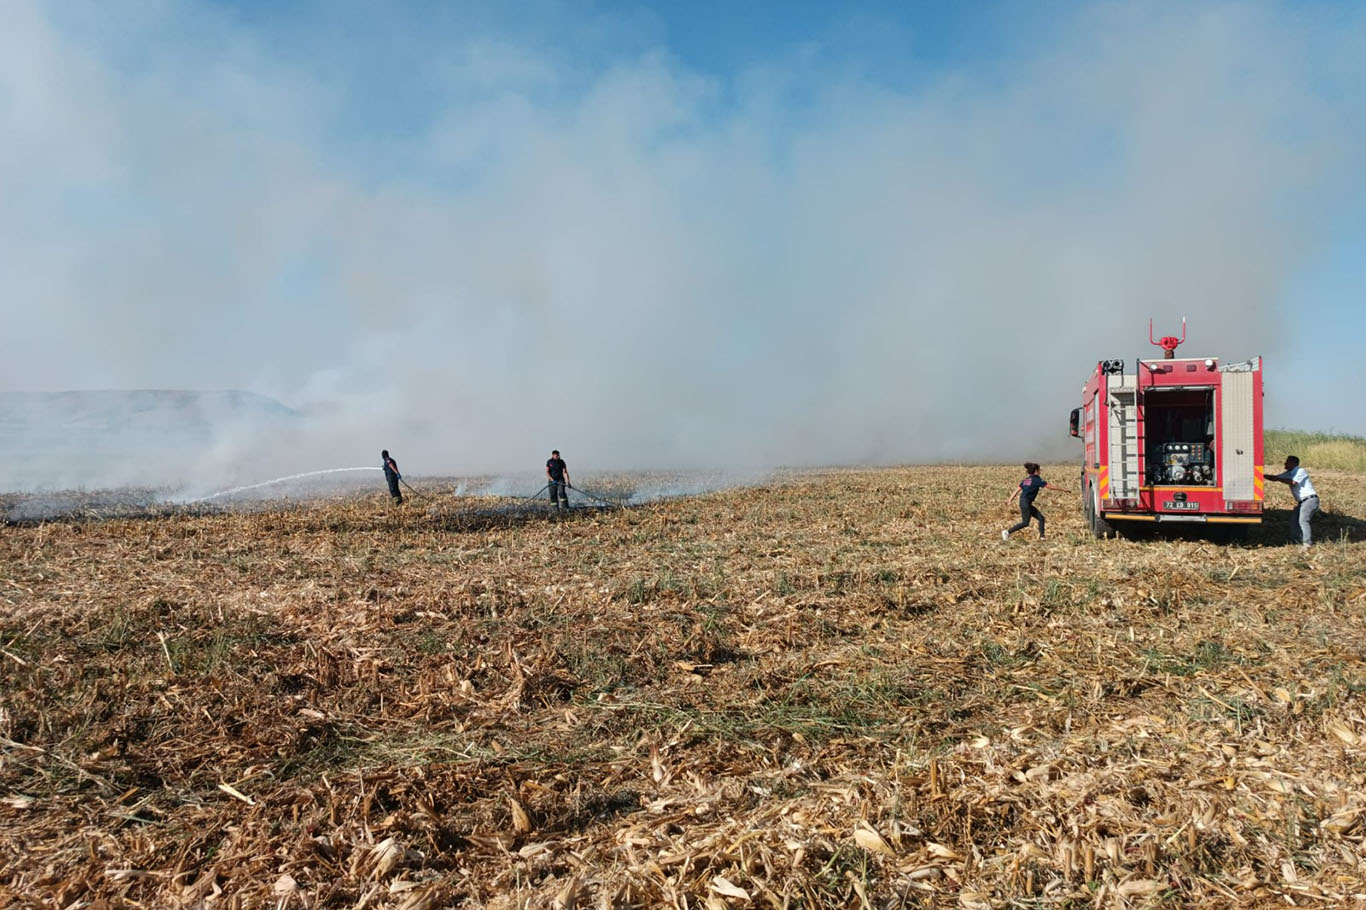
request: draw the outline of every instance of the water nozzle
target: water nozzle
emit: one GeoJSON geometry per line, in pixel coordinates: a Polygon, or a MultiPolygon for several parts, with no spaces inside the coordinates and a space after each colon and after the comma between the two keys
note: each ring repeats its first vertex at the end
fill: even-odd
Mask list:
{"type": "Polygon", "coordinates": [[[1182,318],[1182,335],[1179,339],[1173,336],[1165,336],[1160,339],[1153,339],[1153,322],[1150,318],[1150,343],[1163,349],[1164,353],[1163,359],[1174,359],[1176,348],[1186,340],[1186,317],[1182,318]]]}

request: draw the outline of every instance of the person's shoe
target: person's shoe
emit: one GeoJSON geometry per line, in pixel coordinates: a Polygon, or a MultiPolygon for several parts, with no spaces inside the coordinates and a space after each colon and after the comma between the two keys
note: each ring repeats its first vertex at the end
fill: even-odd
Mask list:
{"type": "Polygon", "coordinates": [[[1007,541],[1010,535],[1008,530],[1001,530],[1001,537],[1002,541],[1007,541]]]}

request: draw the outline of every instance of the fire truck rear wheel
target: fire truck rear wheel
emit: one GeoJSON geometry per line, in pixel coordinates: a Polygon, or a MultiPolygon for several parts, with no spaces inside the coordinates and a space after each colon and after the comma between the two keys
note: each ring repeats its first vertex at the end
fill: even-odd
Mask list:
{"type": "Polygon", "coordinates": [[[1103,539],[1115,536],[1115,528],[1100,515],[1097,498],[1094,486],[1088,484],[1087,495],[1085,501],[1085,511],[1088,524],[1093,535],[1097,539],[1103,539]]]}
{"type": "Polygon", "coordinates": [[[1248,539],[1248,526],[1241,524],[1236,525],[1215,525],[1209,528],[1213,531],[1212,540],[1217,543],[1232,544],[1244,542],[1248,539]]]}

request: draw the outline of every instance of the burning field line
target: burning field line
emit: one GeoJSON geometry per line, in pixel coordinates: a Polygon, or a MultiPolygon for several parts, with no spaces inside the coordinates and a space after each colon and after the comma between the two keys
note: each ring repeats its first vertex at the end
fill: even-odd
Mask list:
{"type": "Polygon", "coordinates": [[[1271,543],[1278,525],[1238,548],[1195,540],[1091,541],[1072,497],[1042,498],[1053,539],[999,541],[1013,470],[990,467],[825,472],[790,484],[542,521],[463,525],[423,508],[390,509],[378,496],[273,511],[8,527],[0,543],[0,893],[13,906],[401,907],[484,906],[1080,906],[1345,904],[1360,900],[1366,820],[1366,584],[1361,575],[1366,477],[1342,473],[1324,484],[1326,544],[1309,555],[1271,543]]]}

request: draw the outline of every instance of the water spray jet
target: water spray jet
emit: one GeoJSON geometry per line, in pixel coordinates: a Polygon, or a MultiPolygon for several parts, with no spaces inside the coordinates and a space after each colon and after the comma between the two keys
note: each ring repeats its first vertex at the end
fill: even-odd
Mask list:
{"type": "Polygon", "coordinates": [[[337,468],[319,470],[290,475],[258,483],[240,486],[221,491],[202,497],[186,500],[187,504],[204,502],[218,498],[282,483],[317,476],[348,472],[363,471],[378,471],[382,468],[370,466],[357,467],[337,468]]]}

